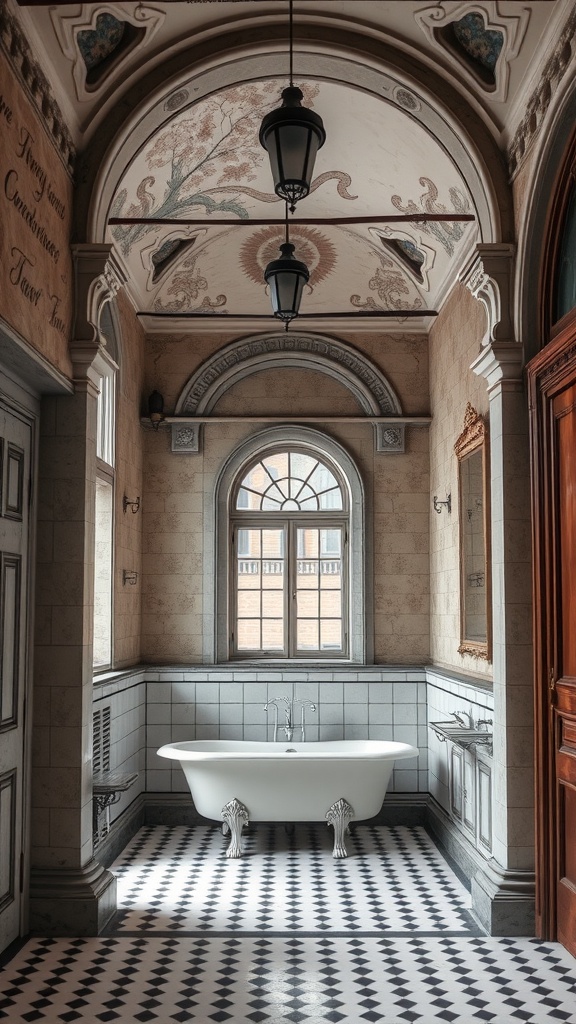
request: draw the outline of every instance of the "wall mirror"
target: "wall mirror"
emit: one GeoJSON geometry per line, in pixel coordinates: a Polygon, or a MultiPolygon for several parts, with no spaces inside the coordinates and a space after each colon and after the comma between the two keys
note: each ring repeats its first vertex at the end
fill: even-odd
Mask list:
{"type": "Polygon", "coordinates": [[[488,464],[488,435],[486,425],[481,415],[468,403],[465,414],[464,427],[454,446],[458,464],[460,541],[460,607],[461,627],[459,652],[487,660],[491,660],[491,615],[489,559],[489,494],[487,468],[488,464]]]}

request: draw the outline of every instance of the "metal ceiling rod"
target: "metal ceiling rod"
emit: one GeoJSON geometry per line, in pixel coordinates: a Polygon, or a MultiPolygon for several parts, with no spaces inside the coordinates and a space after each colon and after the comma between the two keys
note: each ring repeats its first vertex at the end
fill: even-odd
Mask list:
{"type": "MultiPolygon", "coordinates": [[[[438,311],[434,310],[408,309],[399,309],[397,310],[364,310],[339,312],[306,313],[298,315],[298,320],[310,319],[379,317],[400,319],[416,317],[434,317],[438,315],[438,311]]],[[[226,320],[242,319],[253,320],[268,320],[273,319],[272,314],[234,314],[218,312],[178,312],[138,311],[137,316],[153,318],[176,319],[203,319],[212,320],[218,318],[226,320]]]]}
{"type": "MultiPolygon", "coordinates": [[[[371,216],[336,218],[291,218],[291,224],[294,229],[299,226],[330,226],[389,223],[452,222],[468,222],[477,220],[474,214],[449,214],[417,213],[380,216],[371,216]]],[[[250,227],[273,226],[284,229],[284,221],[276,219],[243,218],[233,220],[207,217],[201,220],[178,218],[152,218],[112,217],[107,221],[110,226],[147,224],[152,225],[176,225],[197,227],[216,226],[233,226],[250,227]]]]}

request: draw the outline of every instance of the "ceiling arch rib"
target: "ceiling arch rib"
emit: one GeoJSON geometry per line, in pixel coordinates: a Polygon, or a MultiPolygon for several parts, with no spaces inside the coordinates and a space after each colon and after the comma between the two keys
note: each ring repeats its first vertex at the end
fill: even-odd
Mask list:
{"type": "MultiPolygon", "coordinates": [[[[427,312],[438,308],[477,240],[499,238],[500,222],[496,191],[477,152],[446,109],[405,78],[339,54],[299,54],[299,66],[309,64],[313,76],[299,79],[307,104],[322,113],[329,140],[318,157],[313,188],[291,226],[291,241],[311,272],[300,313],[326,318],[321,327],[329,328],[330,316],[362,314],[364,329],[382,329],[377,317],[411,315],[410,330],[430,327],[427,312]],[[388,244],[394,233],[373,231],[386,217],[403,218],[410,234],[396,245],[388,244]],[[415,274],[402,251],[408,243],[415,252],[428,253],[426,274],[415,274]],[[453,213],[454,221],[439,220],[453,213]]],[[[273,193],[265,152],[258,145],[258,128],[264,114],[277,105],[284,80],[276,78],[278,54],[263,53],[234,59],[167,83],[122,128],[100,167],[89,217],[89,231],[94,237],[114,242],[128,266],[132,299],[150,332],[157,329],[151,318],[172,317],[171,330],[191,327],[173,318],[193,314],[209,330],[224,318],[235,329],[234,317],[262,319],[271,314],[263,278],[264,266],[278,255],[283,232],[283,205],[273,193]],[[178,225],[181,247],[166,274],[157,273],[158,256],[178,225]],[[109,225],[110,219],[133,217],[154,223],[109,225]]]]}
{"type": "MultiPolygon", "coordinates": [[[[287,335],[281,331],[241,339],[219,350],[199,367],[185,385],[178,399],[172,423],[173,450],[195,452],[200,450],[200,434],[191,422],[195,418],[206,420],[226,393],[237,384],[256,373],[295,367],[300,370],[323,374],[335,380],[350,393],[366,417],[402,418],[402,409],[400,401],[389,381],[374,363],[354,347],[334,338],[302,332],[287,335]],[[188,448],[181,443],[182,436],[188,440],[188,448]],[[177,423],[185,417],[187,424],[177,423]]],[[[389,453],[404,451],[404,422],[374,423],[375,451],[389,453]]]]}

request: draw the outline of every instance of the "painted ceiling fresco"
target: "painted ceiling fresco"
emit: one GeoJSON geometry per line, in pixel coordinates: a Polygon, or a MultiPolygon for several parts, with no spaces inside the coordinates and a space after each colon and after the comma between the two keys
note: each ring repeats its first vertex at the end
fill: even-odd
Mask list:
{"type": "MultiPolygon", "coordinates": [[[[475,236],[476,224],[458,221],[385,223],[387,215],[434,213],[474,214],[470,195],[462,176],[444,149],[407,111],[373,95],[335,82],[298,81],[306,106],[321,114],[328,138],[317,158],[310,195],[299,203],[289,227],[296,258],[306,262],[311,275],[302,300],[301,313],[325,314],[436,309],[448,282],[453,280],[475,236]]],[[[109,226],[108,231],[128,266],[133,295],[141,312],[181,314],[199,312],[244,316],[270,314],[270,302],[263,276],[268,261],[278,258],[284,235],[285,204],[274,195],[268,157],[257,139],[262,116],[278,106],[285,79],[246,83],[217,92],[172,116],[139,151],[118,182],[109,217],[193,220],[194,224],[170,223],[109,226]]]]}

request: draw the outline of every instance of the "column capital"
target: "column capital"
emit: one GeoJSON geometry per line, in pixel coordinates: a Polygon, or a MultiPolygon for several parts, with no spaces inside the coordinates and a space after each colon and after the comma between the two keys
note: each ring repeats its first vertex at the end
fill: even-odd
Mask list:
{"type": "Polygon", "coordinates": [[[71,356],[75,378],[85,379],[100,348],[102,342],[99,330],[100,318],[104,305],[112,300],[127,280],[127,272],[112,244],[81,243],[71,246],[75,277],[75,316],[73,334],[70,346],[71,356]]]}
{"type": "Polygon", "coordinates": [[[501,343],[492,343],[482,348],[478,356],[472,363],[470,368],[476,374],[486,379],[488,393],[497,386],[502,385],[506,382],[515,386],[520,385],[522,378],[522,346],[516,342],[503,342],[501,343]]]}
{"type": "Polygon", "coordinates": [[[515,343],[515,335],[512,312],[513,308],[513,283],[515,252],[515,246],[507,243],[477,244],[475,252],[459,276],[461,281],[482,304],[486,310],[488,325],[482,342],[483,346],[496,342],[515,343]]]}

